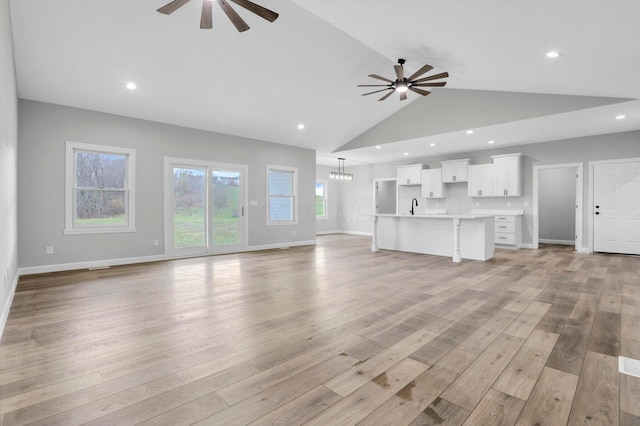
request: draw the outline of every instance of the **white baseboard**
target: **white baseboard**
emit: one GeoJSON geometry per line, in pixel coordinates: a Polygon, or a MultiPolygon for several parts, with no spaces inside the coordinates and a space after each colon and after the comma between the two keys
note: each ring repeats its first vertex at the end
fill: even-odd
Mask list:
{"type": "Polygon", "coordinates": [[[551,244],[566,245],[575,246],[575,241],[569,240],[565,240],[545,239],[539,239],[539,243],[546,244],[551,244]]]}
{"type": "Polygon", "coordinates": [[[585,254],[589,254],[592,252],[588,249],[590,248],[581,247],[576,250],[576,253],[585,254]]]}
{"type": "Polygon", "coordinates": [[[323,235],[336,234],[340,234],[344,232],[340,230],[331,230],[329,231],[318,231],[317,230],[316,235],[323,235]]]}
{"type": "Polygon", "coordinates": [[[368,232],[350,231],[344,230],[339,233],[350,235],[355,235],[372,237],[372,232],[368,232]]]}
{"type": "Polygon", "coordinates": [[[19,275],[26,275],[65,271],[81,269],[98,268],[102,268],[112,266],[161,261],[168,260],[167,256],[163,255],[156,255],[154,256],[150,256],[127,258],[81,262],[62,264],[20,268],[19,271],[19,275]]]}
{"type": "Polygon", "coordinates": [[[521,243],[519,246],[519,248],[531,249],[535,249],[536,248],[533,244],[527,243],[521,243]]]}
{"type": "Polygon", "coordinates": [[[4,308],[3,306],[2,314],[0,318],[0,341],[1,339],[8,319],[9,313],[16,290],[20,274],[18,273],[15,278],[13,282],[6,302],[4,308]]]}
{"type": "Polygon", "coordinates": [[[270,244],[266,245],[249,246],[245,251],[256,251],[277,249],[288,248],[298,246],[316,245],[316,240],[311,240],[309,241],[300,241],[285,243],[270,244]]]}

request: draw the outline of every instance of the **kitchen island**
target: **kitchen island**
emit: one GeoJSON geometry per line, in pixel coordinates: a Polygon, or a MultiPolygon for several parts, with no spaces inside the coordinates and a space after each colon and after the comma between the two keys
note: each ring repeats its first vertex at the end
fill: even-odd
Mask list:
{"type": "Polygon", "coordinates": [[[424,214],[408,215],[386,214],[374,214],[373,219],[373,234],[371,250],[376,252],[380,249],[403,251],[426,254],[452,257],[453,262],[459,262],[463,259],[484,260],[492,259],[494,252],[494,216],[482,214],[424,214]]]}

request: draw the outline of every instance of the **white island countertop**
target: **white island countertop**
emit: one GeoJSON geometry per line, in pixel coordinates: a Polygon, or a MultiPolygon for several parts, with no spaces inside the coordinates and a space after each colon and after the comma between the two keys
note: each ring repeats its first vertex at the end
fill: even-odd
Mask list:
{"type": "Polygon", "coordinates": [[[431,213],[427,212],[422,214],[373,214],[373,220],[372,251],[376,252],[380,249],[384,249],[445,256],[451,256],[454,262],[460,262],[462,258],[477,260],[487,260],[492,258],[494,253],[494,215],[488,214],[463,214],[431,213]]]}
{"type": "Polygon", "coordinates": [[[481,219],[496,216],[492,214],[476,214],[472,213],[464,214],[447,214],[449,213],[442,214],[436,213],[438,214],[416,214],[412,215],[408,214],[374,214],[374,216],[381,217],[388,217],[411,218],[424,218],[447,219],[481,219]]]}

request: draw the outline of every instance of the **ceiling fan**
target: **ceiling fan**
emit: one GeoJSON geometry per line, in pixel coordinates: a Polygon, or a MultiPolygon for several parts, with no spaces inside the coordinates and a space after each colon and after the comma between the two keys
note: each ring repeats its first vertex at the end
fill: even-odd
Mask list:
{"type": "Polygon", "coordinates": [[[366,85],[366,83],[357,87],[386,87],[383,89],[377,90],[361,95],[364,96],[385,91],[390,91],[378,100],[383,101],[395,92],[399,93],[401,101],[406,100],[407,96],[406,92],[409,90],[424,96],[432,93],[419,87],[442,87],[446,85],[446,82],[428,82],[430,81],[448,77],[448,73],[444,72],[427,77],[417,79],[434,68],[429,65],[425,65],[409,77],[404,77],[404,68],[403,66],[406,61],[403,59],[398,59],[398,65],[394,65],[395,72],[397,77],[395,81],[375,74],[367,75],[370,77],[387,82],[389,84],[366,85]]]}
{"type": "MultiPolygon", "coordinates": [[[[278,18],[279,14],[274,12],[248,0],[231,0],[231,1],[270,22],[273,22],[278,18]]],[[[250,27],[231,6],[226,0],[215,0],[219,5],[234,25],[239,32],[247,31],[250,27]]],[[[200,25],[200,29],[212,29],[212,4],[214,0],[203,0],[203,4],[200,25]]],[[[190,1],[191,0],[175,0],[156,10],[159,12],[168,15],[172,13],[190,1]]]]}

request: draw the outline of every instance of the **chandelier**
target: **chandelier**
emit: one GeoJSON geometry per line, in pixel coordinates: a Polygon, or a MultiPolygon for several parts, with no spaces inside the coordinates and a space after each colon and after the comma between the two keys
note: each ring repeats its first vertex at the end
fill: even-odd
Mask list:
{"type": "Polygon", "coordinates": [[[337,172],[330,172],[329,177],[330,179],[348,181],[352,181],[353,179],[353,174],[349,173],[346,173],[345,170],[344,164],[345,158],[338,158],[338,163],[339,163],[337,172]]]}

